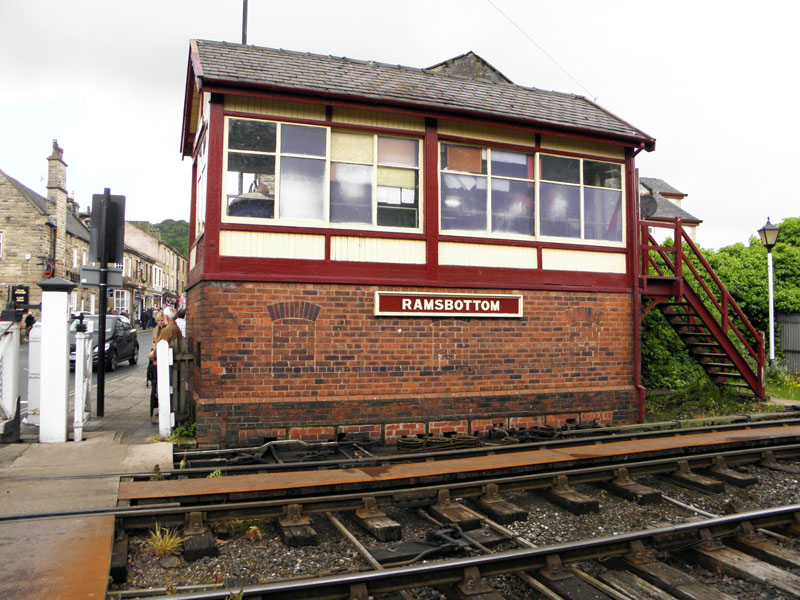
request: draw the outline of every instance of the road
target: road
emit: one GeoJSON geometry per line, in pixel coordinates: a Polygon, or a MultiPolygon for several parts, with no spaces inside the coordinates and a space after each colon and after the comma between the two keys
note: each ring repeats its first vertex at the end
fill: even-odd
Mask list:
{"type": "MultiPolygon", "coordinates": [[[[143,369],[147,367],[148,362],[146,356],[152,346],[152,330],[137,330],[137,337],[140,349],[138,365],[130,365],[128,361],[119,364],[115,372],[105,372],[105,382],[111,381],[115,378],[129,374],[137,369],[143,369]]],[[[19,353],[20,374],[19,385],[19,393],[23,402],[27,402],[29,347],[29,343],[21,343],[19,353]]],[[[74,390],[74,371],[70,369],[68,389],[71,394],[74,390]]],[[[97,384],[97,370],[93,371],[93,385],[97,384]]]]}

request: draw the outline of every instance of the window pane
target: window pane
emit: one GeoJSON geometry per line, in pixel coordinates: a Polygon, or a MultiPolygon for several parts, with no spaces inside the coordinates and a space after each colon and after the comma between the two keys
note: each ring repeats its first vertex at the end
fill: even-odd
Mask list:
{"type": "Polygon", "coordinates": [[[522,153],[492,150],[492,176],[503,176],[527,179],[534,179],[534,156],[522,153]]]}
{"type": "Polygon", "coordinates": [[[280,219],[310,220],[322,220],[326,217],[324,213],[325,177],[325,161],[321,160],[300,158],[285,157],[281,159],[280,182],[280,219]]]}
{"type": "Polygon", "coordinates": [[[252,120],[236,119],[230,119],[229,124],[228,148],[243,150],[250,150],[268,152],[275,152],[276,146],[276,124],[269,122],[252,120]]]}
{"type": "Polygon", "coordinates": [[[271,155],[248,154],[229,152],[228,157],[228,168],[226,177],[227,213],[230,216],[274,218],[274,211],[275,157],[271,155]]]}
{"type": "Polygon", "coordinates": [[[368,135],[338,132],[332,132],[331,137],[331,159],[337,161],[342,161],[364,163],[373,163],[373,135],[368,135]]]}
{"type": "Polygon", "coordinates": [[[540,175],[543,180],[555,181],[567,183],[580,183],[580,161],[576,159],[555,156],[541,155],[540,160],[541,173],[540,175]]]}
{"type": "Polygon", "coordinates": [[[367,166],[338,163],[331,163],[330,201],[330,222],[362,223],[367,224],[372,224],[372,177],[373,167],[367,166]]]}
{"type": "Polygon", "coordinates": [[[492,231],[497,232],[523,234],[534,236],[534,183],[501,179],[492,179],[492,231]]]}
{"type": "Polygon", "coordinates": [[[589,239],[617,241],[622,241],[622,224],[623,216],[621,212],[622,203],[621,201],[622,195],[620,191],[603,190],[588,188],[584,189],[584,218],[585,222],[584,229],[584,238],[589,239]]]}
{"type": "Polygon", "coordinates": [[[584,160],[584,185],[589,186],[621,189],[622,185],[621,172],[621,165],[612,163],[584,160]]]}
{"type": "Polygon", "coordinates": [[[441,174],[441,221],[443,230],[454,230],[485,231],[487,223],[486,207],[487,197],[487,178],[446,173],[441,174]]]}
{"type": "Polygon", "coordinates": [[[418,227],[418,170],[380,167],[377,174],[378,179],[377,198],[378,203],[377,224],[381,226],[400,227],[418,227]]]}
{"type": "Polygon", "coordinates": [[[454,171],[463,171],[481,174],[486,174],[486,168],[484,160],[485,156],[485,150],[481,148],[443,144],[441,151],[441,168],[454,171]]]}
{"type": "Polygon", "coordinates": [[[417,140],[378,136],[378,162],[381,164],[388,164],[412,167],[418,167],[418,144],[417,140]]]}
{"type": "Polygon", "coordinates": [[[581,234],[580,229],[580,188],[577,187],[545,183],[540,183],[540,202],[541,206],[540,229],[541,236],[549,236],[579,238],[581,234]]]}
{"type": "Polygon", "coordinates": [[[307,126],[283,124],[281,131],[281,152],[285,153],[315,156],[320,156],[324,157],[326,154],[326,129],[321,127],[311,127],[307,126]]]}

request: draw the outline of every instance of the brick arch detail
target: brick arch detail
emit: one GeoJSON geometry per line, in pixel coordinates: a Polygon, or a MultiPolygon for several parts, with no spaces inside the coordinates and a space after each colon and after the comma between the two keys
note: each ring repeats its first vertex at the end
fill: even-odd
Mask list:
{"type": "Polygon", "coordinates": [[[286,301],[282,302],[277,302],[267,306],[267,310],[272,321],[291,318],[308,320],[314,322],[316,321],[321,310],[322,306],[305,301],[286,301]]]}

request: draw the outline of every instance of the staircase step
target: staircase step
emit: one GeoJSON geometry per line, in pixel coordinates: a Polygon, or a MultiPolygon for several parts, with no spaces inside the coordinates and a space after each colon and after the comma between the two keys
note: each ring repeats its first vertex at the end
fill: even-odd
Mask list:
{"type": "Polygon", "coordinates": [[[683,341],[688,345],[694,347],[717,347],[717,348],[721,347],[719,343],[713,342],[714,343],[704,342],[691,342],[687,340],[683,341]]]}
{"type": "Polygon", "coordinates": [[[725,373],[711,372],[708,376],[715,378],[729,378],[744,379],[744,377],[741,373],[737,372],[733,373],[725,373]]]}
{"type": "Polygon", "coordinates": [[[693,357],[700,357],[717,358],[721,358],[728,359],[727,355],[723,353],[703,352],[697,352],[692,354],[693,357]]]}
{"type": "Polygon", "coordinates": [[[700,365],[706,368],[728,368],[733,367],[735,366],[731,363],[705,363],[701,362],[700,365]]]}

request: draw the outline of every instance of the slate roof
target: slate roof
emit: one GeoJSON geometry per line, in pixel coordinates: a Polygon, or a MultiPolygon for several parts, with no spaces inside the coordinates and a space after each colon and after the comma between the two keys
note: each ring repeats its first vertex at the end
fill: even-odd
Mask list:
{"type": "Polygon", "coordinates": [[[199,85],[246,86],[280,91],[309,93],[331,97],[344,97],[383,103],[513,120],[624,139],[637,146],[642,142],[648,150],[654,149],[655,139],[582,96],[523,87],[509,83],[495,83],[452,75],[444,72],[344,58],[208,40],[193,40],[191,44],[190,63],[199,85]]]}
{"type": "MultiPolygon", "coordinates": [[[[13,186],[44,215],[48,214],[47,204],[48,200],[0,170],[0,174],[6,177],[13,186]]],[[[90,231],[82,221],[67,209],[67,232],[68,234],[88,242],[90,241],[90,231]]],[[[50,217],[51,225],[55,226],[55,219],[50,217]]]]}
{"type": "Polygon", "coordinates": [[[663,180],[656,178],[651,178],[639,177],[640,184],[646,186],[650,191],[654,192],[686,196],[687,194],[679,191],[663,180]]]}
{"type": "Polygon", "coordinates": [[[677,217],[681,218],[684,222],[701,223],[702,220],[689,213],[678,206],[672,201],[666,198],[658,191],[656,191],[656,187],[662,188],[662,191],[687,196],[659,179],[645,178],[640,178],[640,202],[651,196],[656,202],[656,212],[647,218],[651,220],[667,220],[671,221],[677,217]]]}

